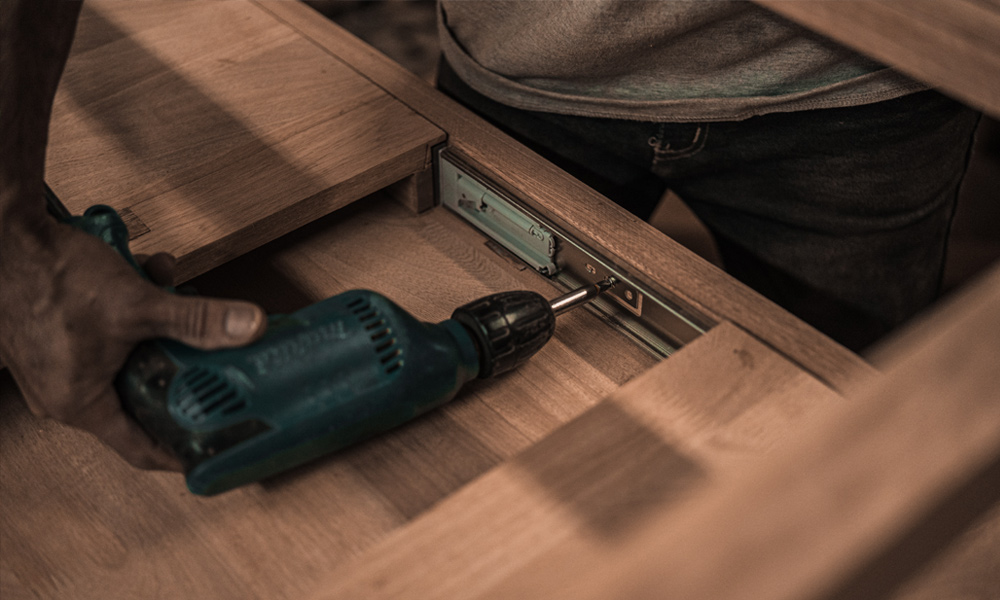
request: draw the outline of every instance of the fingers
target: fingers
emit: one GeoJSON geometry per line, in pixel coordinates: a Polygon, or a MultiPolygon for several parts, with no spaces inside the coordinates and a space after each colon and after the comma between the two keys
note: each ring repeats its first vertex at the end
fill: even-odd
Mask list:
{"type": "MultiPolygon", "coordinates": [[[[160,290],[153,292],[147,289],[148,295],[143,297],[133,306],[137,309],[133,324],[140,339],[163,337],[174,339],[198,348],[208,350],[246,345],[261,336],[266,328],[266,315],[261,308],[249,302],[208,298],[193,296],[181,296],[165,293],[160,290]]],[[[172,285],[177,260],[169,253],[159,253],[148,257],[136,256],[152,281],[161,286],[172,285]]]]}
{"type": "Polygon", "coordinates": [[[167,287],[174,285],[174,279],[177,263],[175,257],[169,253],[161,252],[151,256],[139,255],[135,256],[136,260],[143,268],[152,282],[160,286],[167,287]]]}
{"type": "Polygon", "coordinates": [[[87,409],[69,424],[88,431],[96,436],[120,455],[129,463],[138,468],[150,470],[183,471],[182,466],[178,459],[155,443],[141,428],[138,424],[124,413],[119,406],[117,397],[111,391],[105,396],[90,404],[87,409]]]}
{"type": "Polygon", "coordinates": [[[249,302],[196,297],[185,297],[162,293],[146,305],[146,337],[164,337],[174,339],[194,347],[207,350],[246,345],[262,335],[266,326],[266,315],[261,308],[249,302]]]}

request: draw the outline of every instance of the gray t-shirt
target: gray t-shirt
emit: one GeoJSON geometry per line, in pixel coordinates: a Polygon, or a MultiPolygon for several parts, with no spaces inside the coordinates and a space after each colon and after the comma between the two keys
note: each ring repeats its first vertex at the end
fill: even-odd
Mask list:
{"type": "Polygon", "coordinates": [[[669,122],[739,120],[767,113],[859,105],[892,99],[927,87],[749,2],[724,0],[440,0],[439,28],[443,53],[456,72],[477,91],[501,103],[524,109],[599,117],[669,122]]]}

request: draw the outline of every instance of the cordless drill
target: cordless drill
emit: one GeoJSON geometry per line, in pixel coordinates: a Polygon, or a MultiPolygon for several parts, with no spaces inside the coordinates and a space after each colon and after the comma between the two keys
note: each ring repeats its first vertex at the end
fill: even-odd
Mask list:
{"type": "MultiPolygon", "coordinates": [[[[115,382],[123,406],[155,440],[172,449],[184,465],[188,488],[195,494],[211,495],[270,476],[390,429],[451,400],[463,384],[475,378],[490,378],[515,368],[541,349],[553,334],[556,314],[582,304],[615,284],[610,279],[572,292],[550,303],[534,291],[516,291],[493,294],[457,308],[448,320],[434,324],[419,321],[381,294],[355,289],[323,300],[292,314],[270,316],[266,333],[257,342],[242,348],[204,351],[167,339],[144,342],[133,351],[115,382]]],[[[49,208],[62,220],[107,241],[141,273],[129,249],[127,228],[112,207],[94,206],[81,217],[71,217],[48,189],[49,208]]]]}

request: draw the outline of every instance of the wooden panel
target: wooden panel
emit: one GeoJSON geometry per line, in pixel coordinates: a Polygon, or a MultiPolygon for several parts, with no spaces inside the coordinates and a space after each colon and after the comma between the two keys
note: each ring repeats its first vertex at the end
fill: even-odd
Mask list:
{"type": "MultiPolygon", "coordinates": [[[[314,599],[390,598],[447,599],[475,598],[543,556],[579,553],[613,556],[620,544],[641,532],[652,518],[696,502],[725,473],[739,471],[767,454],[804,413],[836,398],[830,390],[735,327],[724,323],[615,392],[612,396],[514,458],[470,484],[354,561],[333,572],[314,599]]],[[[550,578],[541,577],[500,598],[548,598],[563,582],[561,571],[550,578]]],[[[586,573],[572,573],[585,583],[586,573]]]]}
{"type": "Polygon", "coordinates": [[[314,10],[300,2],[260,2],[260,6],[276,15],[332,56],[343,61],[448,133],[450,143],[482,166],[509,190],[520,196],[552,222],[603,251],[624,270],[641,277],[663,297],[674,298],[717,321],[728,320],[752,333],[804,368],[835,387],[870,369],[861,359],[723,273],[511,139],[503,135],[464,108],[433,90],[430,86],[330,22],[318,18],[314,10]]]}
{"type": "MultiPolygon", "coordinates": [[[[914,575],[909,581],[902,582],[898,590],[890,596],[895,600],[939,600],[943,598],[965,598],[971,600],[985,600],[994,598],[1000,588],[1000,504],[994,497],[992,510],[972,523],[964,534],[943,552],[929,560],[927,567],[914,575]]],[[[967,515],[959,513],[959,518],[969,520],[967,515]]]]}
{"type": "Polygon", "coordinates": [[[395,199],[414,212],[421,212],[432,209],[435,205],[434,190],[435,186],[433,169],[425,169],[386,188],[386,192],[395,199]]]}
{"type": "MultiPolygon", "coordinates": [[[[227,219],[259,215],[246,199],[260,190],[297,197],[274,221],[285,229],[338,203],[344,190],[384,184],[382,171],[352,171],[349,163],[326,162],[332,140],[360,110],[395,111],[399,103],[351,84],[359,109],[314,120],[267,102],[254,114],[238,78],[226,79],[231,60],[281,81],[289,67],[288,94],[313,98],[339,88],[322,77],[339,70],[349,79],[355,68],[451,133],[453,141],[561,225],[613,253],[617,261],[724,323],[658,366],[587,312],[562,317],[556,339],[525,368],[500,380],[471,386],[456,403],[386,436],[274,480],[207,501],[187,495],[176,475],[137,473],[84,434],[29,416],[6,374],[0,381],[0,536],[0,596],[9,597],[136,598],[299,598],[321,589],[320,597],[662,597],[661,575],[668,567],[683,597],[803,597],[836,581],[866,585],[843,574],[867,563],[944,493],[976,470],[975,456],[996,457],[996,413],[969,411],[976,389],[920,380],[936,367],[971,368],[995,355],[995,317],[964,325],[957,335],[982,345],[968,362],[952,337],[919,342],[929,350],[892,377],[911,383],[906,392],[930,396],[924,405],[900,402],[892,390],[870,391],[864,404],[822,410],[834,395],[797,365],[840,388],[868,368],[854,357],[553,169],[293,2],[267,5],[324,49],[320,55],[253,11],[232,13],[232,3],[186,3],[184,15],[158,3],[123,12],[101,5],[86,13],[76,61],[95,70],[111,55],[140,55],[128,84],[119,71],[102,74],[120,90],[112,93],[85,69],[70,72],[59,102],[85,117],[61,116],[61,132],[78,142],[111,132],[126,141],[50,162],[50,179],[65,197],[55,166],[93,184],[74,192],[129,198],[139,245],[158,236],[184,250],[188,273],[230,255],[234,239],[262,241],[253,227],[229,231],[227,219]],[[172,106],[146,107],[136,100],[178,91],[210,116],[215,137],[182,151],[156,150],[159,130],[174,143],[196,137],[201,116],[178,117],[172,106]],[[220,241],[191,248],[162,228],[161,196],[220,241]],[[92,176],[101,158],[129,166],[111,180],[92,176]],[[191,209],[190,198],[220,195],[235,193],[217,208],[191,209]],[[233,165],[263,156],[261,172],[276,168],[274,180],[233,165]],[[208,22],[217,34],[170,42],[208,22]],[[784,436],[806,420],[812,427],[793,442],[784,436]],[[207,46],[217,38],[235,50],[217,55],[207,46]],[[896,422],[906,424],[899,436],[883,435],[896,422]],[[602,402],[598,401],[641,372],[648,371],[602,402]],[[347,184],[328,179],[347,171],[347,184]]],[[[441,320],[457,304],[491,291],[523,286],[552,294],[549,284],[485,248],[477,236],[441,210],[417,216],[378,200],[347,209],[199,280],[204,292],[254,298],[272,310],[287,311],[352,286],[381,290],[424,319],[441,320]]],[[[370,133],[360,126],[342,147],[353,148],[370,133]]],[[[381,130],[380,148],[398,132],[381,130]]]]}
{"type": "MultiPolygon", "coordinates": [[[[489,599],[525,597],[639,600],[649,598],[798,600],[883,597],[913,575],[931,557],[1000,500],[1000,371],[995,367],[1000,350],[1000,271],[997,267],[959,302],[900,340],[883,376],[856,385],[847,402],[831,403],[812,412],[766,460],[720,477],[712,490],[672,514],[662,514],[640,532],[611,549],[564,544],[482,596],[489,599]]],[[[969,589],[987,589],[994,596],[1000,576],[994,571],[977,573],[986,579],[969,582],[969,589]]],[[[997,564],[995,540],[986,554],[986,564],[997,564]]]]}
{"type": "MultiPolygon", "coordinates": [[[[2,598],[145,599],[299,599],[307,596],[335,568],[514,454],[526,448],[654,364],[655,360],[585,310],[560,316],[556,337],[528,365],[495,381],[472,383],[455,402],[394,432],[285,475],[206,500],[188,494],[179,475],[135,471],[86,434],[30,416],[7,373],[0,373],[0,576],[2,598]]],[[[483,238],[449,213],[434,210],[418,216],[386,198],[369,198],[194,280],[201,292],[258,299],[271,311],[290,311],[348,288],[364,287],[383,292],[424,320],[446,319],[457,305],[495,291],[528,287],[551,297],[555,288],[534,272],[521,270],[483,244],[483,238]]]]}
{"type": "Polygon", "coordinates": [[[792,2],[785,0],[754,0],[759,4],[861,52],[869,55],[996,117],[1000,116],[1000,3],[995,0],[824,0],[792,2]]]}
{"type": "Polygon", "coordinates": [[[139,252],[170,251],[179,257],[179,277],[186,279],[374,191],[428,167],[430,146],[444,140],[443,133],[361,76],[319,50],[251,2],[133,2],[102,0],[86,4],[72,55],[57,96],[47,168],[49,183],[71,209],[78,213],[91,204],[106,203],[128,211],[135,225],[133,249],[139,252]]]}

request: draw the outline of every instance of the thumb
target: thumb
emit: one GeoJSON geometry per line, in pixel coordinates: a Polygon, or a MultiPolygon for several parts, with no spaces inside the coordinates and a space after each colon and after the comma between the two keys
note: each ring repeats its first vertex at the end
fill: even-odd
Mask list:
{"type": "Polygon", "coordinates": [[[164,292],[156,300],[147,305],[150,312],[148,337],[164,337],[174,339],[194,347],[206,350],[246,345],[260,337],[266,328],[266,315],[260,307],[250,302],[185,296],[178,296],[164,292]]]}

